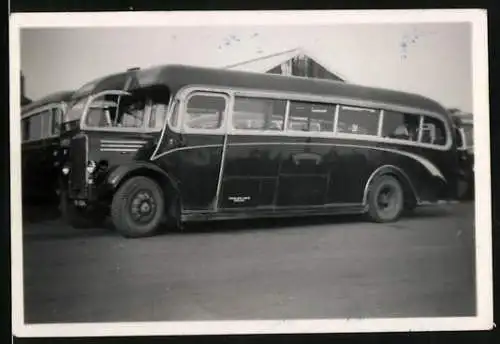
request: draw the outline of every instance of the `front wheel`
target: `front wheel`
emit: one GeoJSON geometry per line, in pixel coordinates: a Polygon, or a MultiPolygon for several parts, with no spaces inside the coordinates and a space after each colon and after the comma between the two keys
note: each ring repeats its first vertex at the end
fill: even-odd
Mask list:
{"type": "Polygon", "coordinates": [[[156,233],[160,225],[164,215],[165,204],[163,192],[159,185],[154,181],[149,178],[140,176],[133,177],[123,183],[113,197],[111,208],[111,217],[116,230],[125,237],[132,238],[143,237],[152,235],[156,233]]]}
{"type": "Polygon", "coordinates": [[[404,196],[402,187],[397,179],[387,174],[376,179],[370,187],[368,199],[368,215],[371,220],[381,223],[394,221],[398,219],[404,209],[404,196]]]}

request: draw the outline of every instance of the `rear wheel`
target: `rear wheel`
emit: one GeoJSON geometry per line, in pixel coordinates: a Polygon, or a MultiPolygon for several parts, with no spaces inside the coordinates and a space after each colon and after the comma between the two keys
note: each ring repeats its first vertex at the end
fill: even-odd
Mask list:
{"type": "Polygon", "coordinates": [[[398,180],[395,177],[388,175],[380,176],[374,181],[370,187],[368,198],[368,216],[373,221],[382,223],[395,221],[399,218],[404,208],[404,196],[402,187],[398,180]]]}
{"type": "Polygon", "coordinates": [[[156,233],[162,221],[164,214],[165,204],[163,192],[160,186],[150,178],[140,176],[130,178],[121,185],[113,197],[111,208],[111,215],[113,223],[117,231],[125,237],[132,238],[143,237],[152,235],[156,233]]]}

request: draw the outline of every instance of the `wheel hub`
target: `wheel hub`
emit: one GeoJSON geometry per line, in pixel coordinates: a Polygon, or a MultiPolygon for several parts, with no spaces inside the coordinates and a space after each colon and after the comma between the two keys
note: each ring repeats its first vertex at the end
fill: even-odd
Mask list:
{"type": "Polygon", "coordinates": [[[140,192],[136,194],[131,203],[131,210],[132,216],[136,221],[143,222],[147,222],[154,214],[155,208],[156,206],[153,198],[148,192],[144,191],[145,192],[140,192]]]}

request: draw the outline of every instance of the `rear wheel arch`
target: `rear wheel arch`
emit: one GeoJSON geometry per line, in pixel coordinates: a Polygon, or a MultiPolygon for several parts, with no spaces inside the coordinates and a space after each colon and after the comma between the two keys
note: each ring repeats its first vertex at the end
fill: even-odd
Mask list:
{"type": "Polygon", "coordinates": [[[379,178],[383,176],[388,175],[394,177],[401,185],[403,189],[403,195],[405,203],[405,208],[409,210],[413,210],[419,202],[419,198],[416,190],[408,175],[404,171],[399,168],[395,166],[389,165],[384,166],[380,167],[373,172],[369,178],[365,186],[363,200],[363,204],[367,204],[368,197],[368,193],[371,185],[379,178]]]}

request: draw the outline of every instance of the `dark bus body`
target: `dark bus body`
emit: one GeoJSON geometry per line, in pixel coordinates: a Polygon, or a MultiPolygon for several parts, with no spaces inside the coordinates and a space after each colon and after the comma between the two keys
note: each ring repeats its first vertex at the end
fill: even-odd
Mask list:
{"type": "Polygon", "coordinates": [[[55,93],[22,107],[21,116],[22,182],[23,204],[54,202],[58,199],[56,192],[60,170],[58,163],[60,124],[67,105],[72,93],[71,91],[64,91],[55,93]]]}
{"type": "Polygon", "coordinates": [[[169,65],[117,74],[89,83],[73,95],[73,102],[63,125],[62,143],[67,152],[61,174],[64,201],[72,219],[93,219],[98,222],[110,214],[116,228],[126,237],[139,237],[153,234],[161,225],[180,226],[183,222],[220,219],[364,213],[377,222],[395,221],[405,209],[444,200],[456,199],[458,154],[452,120],[446,110],[435,101],[416,95],[325,80],[174,65],[169,65]],[[125,113],[132,118],[124,125],[125,113]]]}
{"type": "Polygon", "coordinates": [[[452,118],[457,131],[457,147],[459,154],[459,159],[460,177],[458,187],[458,198],[462,200],[472,200],[474,197],[474,152],[473,129],[473,116],[471,113],[453,112],[452,118]]]}

